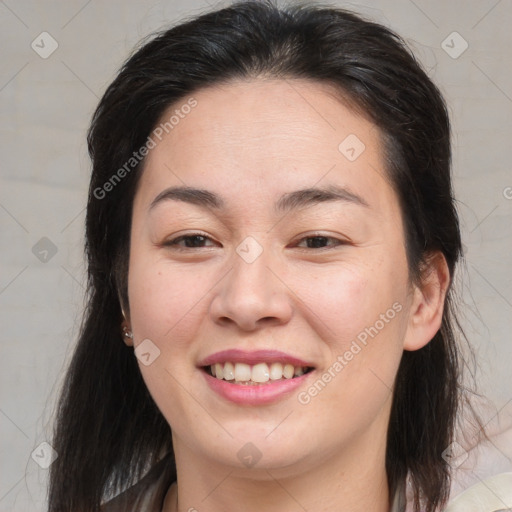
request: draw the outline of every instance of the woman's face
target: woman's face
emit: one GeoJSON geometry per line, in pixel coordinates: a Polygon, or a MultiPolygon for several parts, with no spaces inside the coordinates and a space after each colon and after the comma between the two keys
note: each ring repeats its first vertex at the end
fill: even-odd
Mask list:
{"type": "Polygon", "coordinates": [[[343,105],[326,85],[299,80],[255,80],[204,89],[192,95],[197,103],[193,108],[183,108],[188,98],[173,106],[162,119],[176,118],[154,136],[134,202],[129,269],[130,322],[142,374],[149,390],[172,429],[177,459],[195,456],[209,464],[273,469],[288,474],[317,467],[336,455],[355,458],[383,457],[393,384],[408,331],[412,308],[401,214],[396,195],[386,178],[382,146],[376,126],[343,105]],[[183,192],[184,187],[203,190],[202,195],[183,192]],[[211,363],[221,377],[211,375],[211,363]]]}

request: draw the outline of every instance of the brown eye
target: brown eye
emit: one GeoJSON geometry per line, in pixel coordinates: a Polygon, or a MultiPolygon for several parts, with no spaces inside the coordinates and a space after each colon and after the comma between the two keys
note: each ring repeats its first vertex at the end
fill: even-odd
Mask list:
{"type": "Polygon", "coordinates": [[[181,249],[189,249],[200,248],[205,247],[205,243],[211,239],[205,235],[198,233],[193,233],[195,234],[183,235],[175,238],[165,242],[163,246],[170,247],[181,249]]]}
{"type": "Polygon", "coordinates": [[[330,248],[326,245],[330,242],[334,242],[334,245],[330,245],[333,247],[340,245],[344,243],[343,241],[333,237],[321,236],[308,236],[310,237],[305,237],[300,240],[298,246],[304,241],[306,241],[306,249],[319,249],[330,248]]]}

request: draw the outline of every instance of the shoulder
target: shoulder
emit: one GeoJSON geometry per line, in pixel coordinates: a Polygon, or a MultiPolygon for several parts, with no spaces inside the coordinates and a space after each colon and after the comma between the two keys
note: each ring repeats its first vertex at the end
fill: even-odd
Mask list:
{"type": "Polygon", "coordinates": [[[117,496],[105,503],[100,508],[100,512],[160,512],[162,507],[166,492],[171,484],[175,479],[175,470],[170,455],[167,455],[149,470],[145,476],[135,484],[117,496]]]}
{"type": "Polygon", "coordinates": [[[512,504],[512,472],[498,474],[479,482],[463,492],[450,502],[444,512],[498,512],[511,510],[512,504]]]}

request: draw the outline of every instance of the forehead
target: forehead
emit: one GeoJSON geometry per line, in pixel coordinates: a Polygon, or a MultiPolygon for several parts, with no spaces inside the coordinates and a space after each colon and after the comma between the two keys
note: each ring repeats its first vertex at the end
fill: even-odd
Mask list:
{"type": "Polygon", "coordinates": [[[191,95],[197,104],[193,109],[181,109],[191,98],[186,97],[168,108],[161,118],[160,125],[167,128],[147,156],[139,189],[139,199],[148,204],[165,188],[175,185],[210,189],[234,201],[253,202],[257,204],[294,189],[333,184],[342,186],[361,196],[370,195],[373,203],[384,205],[397,202],[386,176],[379,128],[344,103],[333,87],[325,84],[296,79],[278,80],[254,80],[213,86],[199,90],[191,95]],[[172,126],[168,121],[174,116],[172,126]]]}
{"type": "MultiPolygon", "coordinates": [[[[377,142],[378,134],[375,126],[348,106],[331,85],[296,79],[276,80],[259,80],[255,79],[213,86],[199,90],[194,95],[198,105],[172,130],[174,137],[166,138],[172,148],[180,145],[180,149],[192,149],[190,145],[182,146],[183,139],[193,138],[197,147],[220,143],[224,152],[239,146],[249,151],[265,148],[270,159],[276,156],[284,157],[284,150],[293,148],[294,152],[286,156],[298,158],[311,149],[311,144],[321,144],[323,149],[331,148],[338,157],[338,146],[342,138],[350,133],[359,134],[360,139],[370,139],[369,143],[377,142]]],[[[184,103],[185,99],[170,107],[162,117],[163,122],[184,103]]]]}

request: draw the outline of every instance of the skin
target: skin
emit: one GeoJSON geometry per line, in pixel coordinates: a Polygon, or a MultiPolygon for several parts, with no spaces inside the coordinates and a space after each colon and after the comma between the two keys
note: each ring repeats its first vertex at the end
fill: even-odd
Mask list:
{"type": "MultiPolygon", "coordinates": [[[[417,350],[430,341],[439,328],[449,276],[444,257],[434,254],[420,287],[409,281],[402,217],[396,194],[387,180],[379,132],[374,124],[347,106],[328,85],[302,80],[274,80],[254,79],[207,88],[193,93],[198,105],[149,152],[134,201],[128,282],[129,314],[124,324],[134,332],[134,346],[149,338],[161,353],[149,366],[138,364],[150,392],[172,429],[179,484],[170,487],[163,510],[213,512],[228,510],[261,511],[389,511],[390,504],[385,467],[386,431],[390,413],[393,384],[403,350],[417,350]],[[248,350],[275,348],[313,363],[315,370],[303,387],[273,404],[253,406],[230,403],[211,390],[196,364],[210,354],[233,347],[248,350]],[[368,206],[346,201],[320,203],[283,215],[274,213],[273,204],[284,193],[307,187],[330,185],[342,186],[361,197],[368,206]],[[364,329],[370,327],[397,302],[402,308],[307,405],[299,402],[297,396],[325,373],[364,329]],[[209,190],[222,196],[227,207],[222,212],[170,199],[150,208],[152,202],[165,188],[185,185],[209,190]],[[352,163],[338,149],[339,143],[354,133],[366,147],[352,163]],[[262,255],[249,264],[235,250],[250,235],[261,245],[262,255]],[[255,467],[245,468],[236,455],[250,441],[262,455],[255,467]],[[175,238],[198,232],[208,237],[196,246],[164,245],[175,238]],[[308,247],[307,237],[324,235],[323,248],[308,247]]],[[[178,105],[173,105],[162,119],[166,119],[178,105]]]]}

